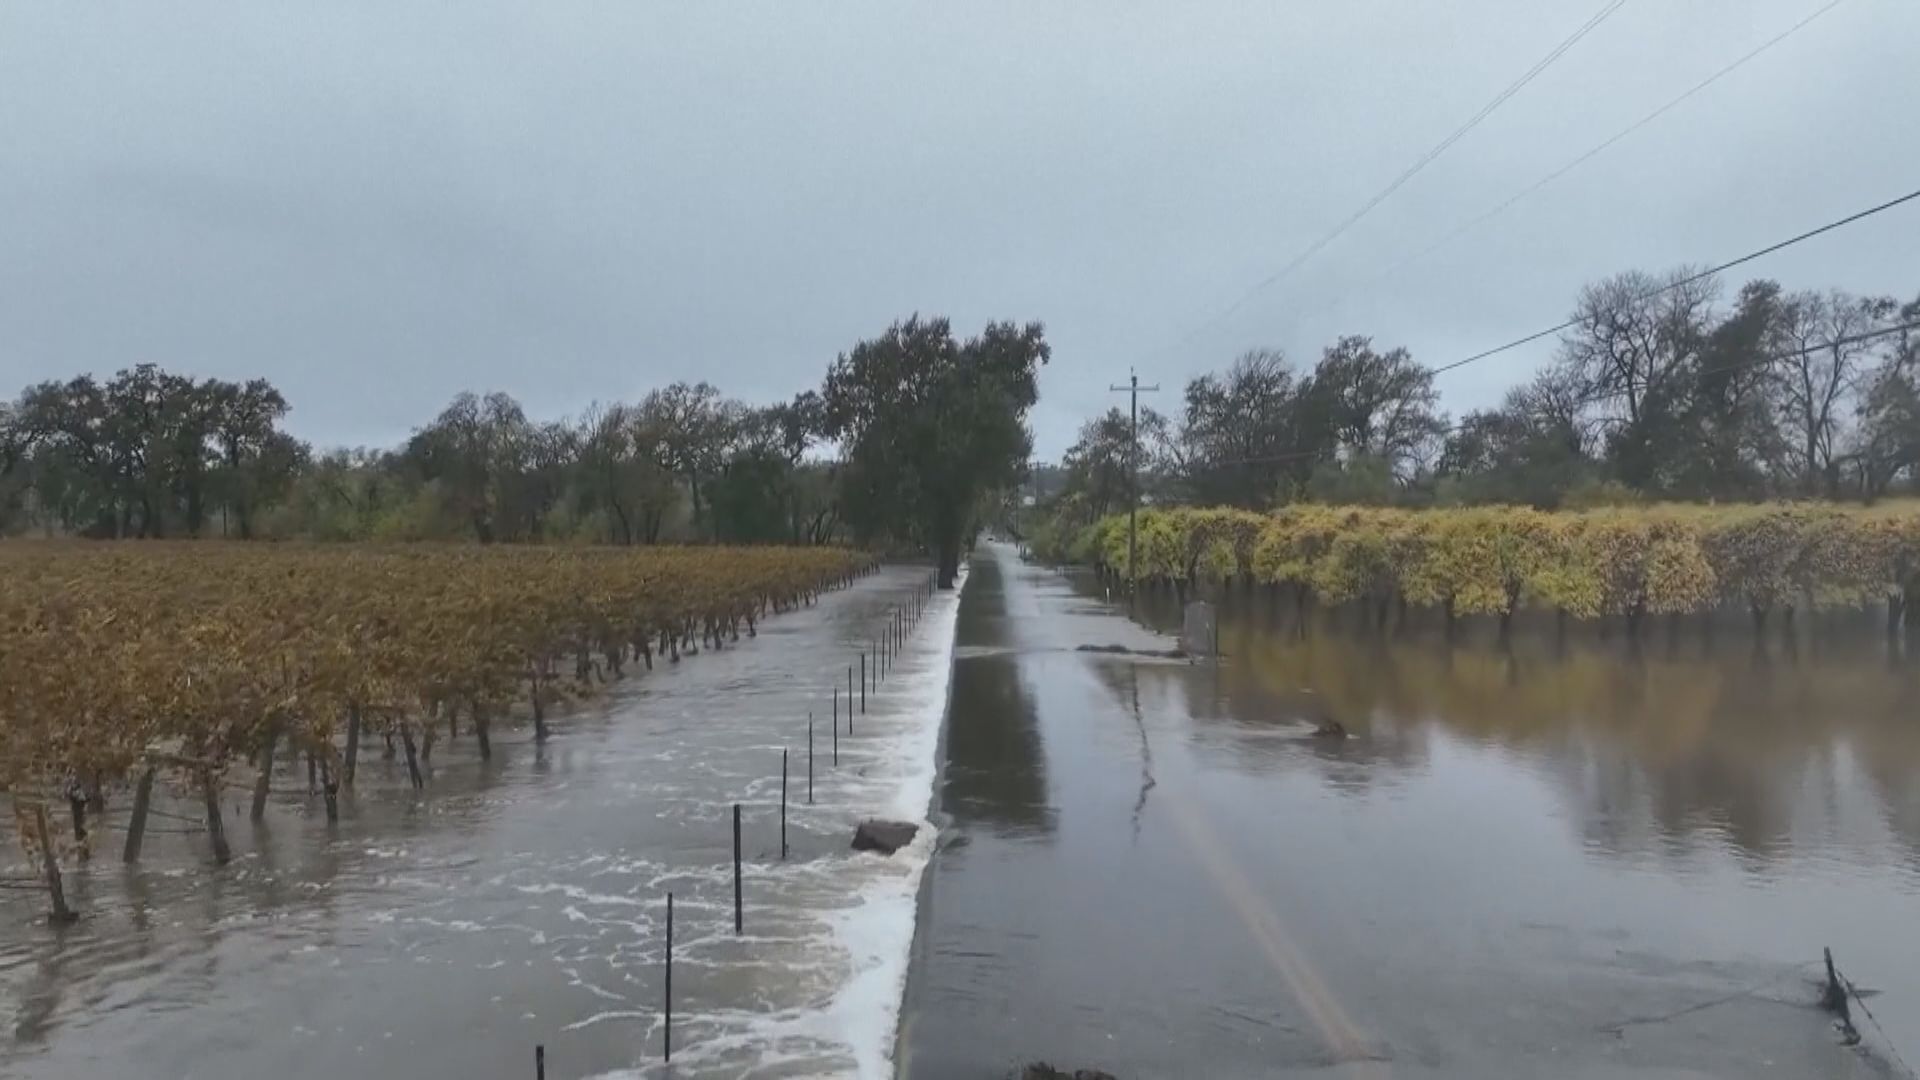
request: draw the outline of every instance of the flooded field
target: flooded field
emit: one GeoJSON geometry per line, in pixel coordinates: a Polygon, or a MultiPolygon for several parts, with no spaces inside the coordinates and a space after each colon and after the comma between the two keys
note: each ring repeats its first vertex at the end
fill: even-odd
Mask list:
{"type": "Polygon", "coordinates": [[[1168,611],[1132,622],[1089,582],[1021,562],[1004,546],[979,555],[961,610],[939,808],[952,833],[928,873],[904,1030],[906,1074],[915,1080],[994,1076],[1031,1059],[1131,1076],[1898,1077],[1920,1053],[1920,668],[1867,637],[1856,646],[1757,657],[1739,635],[1630,652],[1620,643],[1519,641],[1514,651],[1418,638],[1393,645],[1320,630],[1304,637],[1255,605],[1222,620],[1220,664],[1078,652],[1083,644],[1165,649],[1168,611]],[[1822,946],[1864,990],[1884,1032],[1858,1015],[1866,1041],[1848,1049],[1817,1002],[1822,946]],[[1315,736],[1332,719],[1351,736],[1315,736]]]}
{"type": "MultiPolygon", "coordinates": [[[[847,850],[855,822],[869,815],[922,819],[931,787],[952,642],[953,593],[937,596],[847,732],[848,675],[926,572],[896,567],[760,624],[757,637],[628,679],[558,720],[550,744],[496,734],[493,762],[482,765],[466,736],[437,750],[427,791],[408,789],[404,763],[363,755],[360,784],[334,830],[291,769],[262,828],[230,808],[234,863],[214,868],[187,803],[169,801],[138,867],[123,867],[112,846],[66,876],[68,896],[86,917],[65,932],[45,927],[39,893],[0,890],[0,1075],[19,1078],[378,1077],[532,1077],[536,1044],[546,1045],[550,1076],[670,1075],[660,1064],[666,893],[675,893],[674,1076],[885,1076],[912,931],[916,888],[933,843],[930,830],[891,860],[847,850]],[[745,933],[732,928],[731,804],[743,803],[745,933]],[[789,855],[780,859],[781,751],[789,752],[789,855]],[[807,714],[814,716],[812,802],[808,803],[807,714]],[[835,689],[839,695],[838,765],[832,764],[835,689]]],[[[0,878],[31,872],[11,847],[0,878]]]]}

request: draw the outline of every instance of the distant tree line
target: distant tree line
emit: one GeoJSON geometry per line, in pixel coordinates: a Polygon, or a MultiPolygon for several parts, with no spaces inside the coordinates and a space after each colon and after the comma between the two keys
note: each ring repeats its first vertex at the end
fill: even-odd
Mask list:
{"type": "MultiPolygon", "coordinates": [[[[1663,276],[1625,272],[1582,289],[1551,364],[1493,408],[1471,411],[1453,422],[1440,411],[1434,373],[1401,348],[1379,349],[1369,337],[1341,337],[1310,370],[1299,370],[1277,351],[1257,350],[1186,384],[1182,407],[1169,413],[1141,411],[1141,487],[1145,501],[1265,509],[1297,501],[1389,505],[1507,503],[1547,509],[1636,500],[1751,500],[1775,497],[1875,499],[1915,482],[1920,452],[1920,303],[1834,292],[1785,292],[1775,281],[1751,281],[1726,305],[1714,280],[1682,267],[1663,276]]],[[[1089,523],[1128,504],[1132,448],[1127,414],[1115,409],[1086,423],[1063,460],[1058,492],[1042,502],[1068,525],[1089,523]]]]}
{"type": "Polygon", "coordinates": [[[578,418],[536,422],[506,393],[462,394],[395,449],[316,451],[281,429],[289,404],[267,381],[198,380],[141,364],[103,381],[89,375],[34,385],[0,407],[0,535],[30,532],[103,538],[191,537],[592,542],[621,545],[687,542],[818,544],[847,541],[935,553],[950,578],[984,508],[1021,478],[1031,443],[1025,420],[1048,349],[1040,324],[991,323],[976,339],[956,340],[946,320],[913,317],[836,358],[821,388],[766,407],[729,399],[711,384],[677,382],[631,403],[594,403],[578,418]]]}

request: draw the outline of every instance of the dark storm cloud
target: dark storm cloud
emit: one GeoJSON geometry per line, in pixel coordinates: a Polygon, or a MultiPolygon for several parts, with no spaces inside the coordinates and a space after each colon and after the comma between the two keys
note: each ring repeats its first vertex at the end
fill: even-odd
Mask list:
{"type": "MultiPolygon", "coordinates": [[[[689,377],[762,401],[813,385],[834,352],[912,310],[947,312],[966,330],[991,317],[1044,318],[1057,348],[1035,419],[1042,453],[1057,453],[1130,365],[1172,389],[1249,345],[1277,345],[1305,364],[1338,332],[1368,332],[1438,364],[1559,320],[1581,282],[1618,269],[1719,260],[1920,185],[1920,152],[1911,136],[1920,7],[1897,0],[1849,0],[1758,60],[1485,227],[1384,278],[1382,272],[1807,15],[1825,0],[1631,1],[1532,85],[1324,253],[1226,318],[1210,318],[1326,230],[1594,12],[1599,0],[1483,0],[1444,4],[634,5],[10,5],[0,16],[0,387],[148,360],[210,376],[267,375],[289,394],[295,432],[324,444],[395,441],[461,389],[506,389],[546,416],[689,377]]],[[[1798,287],[1920,291],[1920,211],[1906,210],[1748,268],[1798,287]]],[[[1549,353],[1543,344],[1444,377],[1453,409],[1485,402],[1549,353]]]]}

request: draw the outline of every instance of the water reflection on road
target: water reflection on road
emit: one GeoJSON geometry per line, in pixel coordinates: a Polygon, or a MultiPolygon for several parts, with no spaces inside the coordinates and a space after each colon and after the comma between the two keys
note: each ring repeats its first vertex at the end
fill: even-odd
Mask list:
{"type": "Polygon", "coordinates": [[[962,607],[942,796],[953,834],[929,875],[905,1040],[913,1078],[997,1075],[1022,1059],[1105,1067],[1123,1075],[1666,1076],[1890,1076],[1884,1054],[1845,1050],[1816,1009],[1811,961],[1829,944],[1855,980],[1885,990],[1872,1004],[1907,1059],[1920,1054],[1920,673],[1869,645],[1759,663],[1740,642],[1631,652],[1598,644],[1447,647],[1421,638],[1393,645],[1319,631],[1302,636],[1250,600],[1224,617],[1219,665],[1075,652],[1077,645],[1166,646],[1078,583],[992,548],[980,557],[962,607]],[[1331,718],[1353,733],[1342,741],[1312,734],[1331,718]]]}

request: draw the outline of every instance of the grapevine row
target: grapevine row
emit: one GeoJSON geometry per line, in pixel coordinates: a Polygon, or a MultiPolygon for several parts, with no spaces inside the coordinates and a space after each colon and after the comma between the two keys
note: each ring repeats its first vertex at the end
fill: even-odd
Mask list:
{"type": "MultiPolygon", "coordinates": [[[[140,778],[139,814],[155,771],[204,792],[213,817],[223,776],[238,764],[267,763],[288,743],[313,756],[326,781],[330,813],[338,786],[351,784],[361,739],[396,738],[414,764],[417,746],[456,710],[465,716],[484,756],[490,755],[489,724],[509,708],[531,713],[538,739],[547,737],[546,710],[559,698],[582,693],[634,666],[676,661],[689,649],[721,647],[754,630],[762,614],[801,604],[867,568],[865,557],[836,549],[723,548],[348,547],[187,542],[115,545],[12,543],[0,546],[0,793],[9,793],[31,852],[45,835],[36,817],[47,803],[97,801],[114,786],[140,778]]],[[[267,769],[259,769],[256,809],[264,803],[267,769]]]]}
{"type": "Polygon", "coordinates": [[[1232,580],[1280,587],[1306,604],[1401,603],[1435,607],[1453,615],[1493,615],[1505,619],[1529,606],[1581,619],[1622,616],[1633,626],[1646,615],[1684,615],[1738,607],[1763,625],[1771,613],[1886,605],[1890,626],[1920,609],[1920,505],[1909,502],[1868,507],[1786,504],[1726,506],[1662,505],[1577,512],[1545,512],[1516,506],[1425,510],[1296,505],[1266,514],[1229,509],[1153,509],[1140,512],[1137,529],[1137,574],[1128,565],[1128,517],[1112,515],[1070,536],[1037,535],[1031,545],[1044,558],[1089,563],[1122,580],[1179,583],[1232,580]]]}

